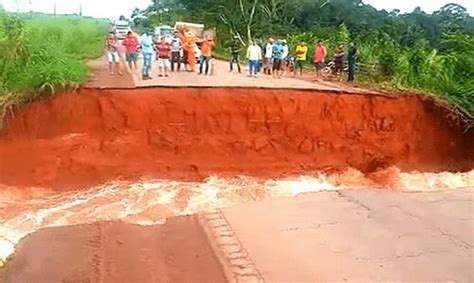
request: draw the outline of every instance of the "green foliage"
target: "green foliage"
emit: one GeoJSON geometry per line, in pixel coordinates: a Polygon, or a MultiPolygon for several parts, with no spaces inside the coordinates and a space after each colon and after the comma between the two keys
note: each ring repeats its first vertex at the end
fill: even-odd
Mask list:
{"type": "Polygon", "coordinates": [[[97,57],[101,54],[103,47],[103,39],[106,31],[107,23],[102,21],[71,16],[49,16],[40,14],[26,15],[17,15],[2,13],[0,17],[0,102],[4,102],[12,97],[18,100],[26,100],[40,93],[53,92],[59,88],[63,88],[69,85],[81,83],[85,81],[88,72],[84,59],[97,57]]]}
{"type": "Polygon", "coordinates": [[[396,10],[390,12],[378,10],[360,0],[221,0],[156,0],[147,10],[133,12],[149,17],[141,24],[154,25],[159,19],[168,21],[181,20],[202,22],[209,26],[216,27],[218,32],[218,52],[225,53],[223,42],[227,42],[233,35],[237,35],[245,44],[250,38],[255,38],[262,43],[269,37],[285,37],[288,41],[291,48],[295,48],[302,40],[308,44],[310,56],[314,51],[315,43],[319,40],[324,41],[328,51],[329,60],[338,44],[346,45],[351,41],[355,42],[360,54],[358,62],[370,67],[359,79],[429,92],[450,101],[466,111],[469,115],[474,116],[474,42],[474,20],[461,5],[447,4],[431,15],[418,8],[411,13],[403,14],[396,10]]]}

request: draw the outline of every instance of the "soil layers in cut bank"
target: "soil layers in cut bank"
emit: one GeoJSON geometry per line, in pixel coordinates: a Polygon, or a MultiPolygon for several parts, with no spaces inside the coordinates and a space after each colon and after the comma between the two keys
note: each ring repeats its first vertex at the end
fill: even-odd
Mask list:
{"type": "Polygon", "coordinates": [[[0,142],[0,184],[17,187],[30,186],[53,187],[59,191],[90,186],[116,179],[162,178],[201,180],[211,175],[226,176],[247,175],[265,178],[293,175],[323,170],[334,170],[353,167],[367,173],[389,166],[396,166],[404,171],[467,171],[474,167],[473,133],[453,124],[446,117],[449,112],[429,99],[413,95],[391,96],[324,93],[310,90],[239,88],[141,88],[137,89],[82,89],[57,95],[23,106],[8,113],[0,142]]]}

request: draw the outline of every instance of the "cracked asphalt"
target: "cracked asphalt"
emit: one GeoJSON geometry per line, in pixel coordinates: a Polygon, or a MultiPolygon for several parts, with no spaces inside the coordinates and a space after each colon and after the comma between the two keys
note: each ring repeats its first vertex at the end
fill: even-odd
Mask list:
{"type": "Polygon", "coordinates": [[[306,194],[291,198],[273,199],[224,209],[222,214],[265,281],[270,282],[349,281],[451,281],[474,282],[474,189],[434,192],[360,191],[337,191],[306,194]]]}

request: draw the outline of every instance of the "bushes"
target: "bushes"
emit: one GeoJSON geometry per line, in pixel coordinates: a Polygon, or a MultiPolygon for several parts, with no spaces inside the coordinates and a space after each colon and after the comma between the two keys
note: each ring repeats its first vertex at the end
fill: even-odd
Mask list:
{"type": "Polygon", "coordinates": [[[103,42],[106,31],[107,22],[81,18],[73,16],[59,16],[55,17],[40,14],[29,16],[20,16],[2,13],[0,17],[0,103],[13,97],[19,102],[36,96],[37,92],[53,92],[59,88],[63,88],[67,86],[84,82],[87,77],[87,68],[84,60],[86,59],[100,56],[103,48],[103,42]]]}
{"type": "MultiPolygon", "coordinates": [[[[369,74],[359,74],[358,80],[367,81],[393,85],[393,86],[429,92],[452,103],[460,108],[469,116],[470,120],[474,122],[474,39],[468,35],[460,33],[448,33],[443,35],[439,50],[431,48],[426,40],[420,40],[410,48],[404,48],[392,39],[385,35],[372,35],[365,38],[361,38],[356,42],[360,53],[359,62],[370,65],[377,65],[376,71],[369,74]]],[[[338,29],[332,29],[331,33],[327,28],[315,32],[309,31],[295,34],[289,37],[289,45],[294,48],[301,41],[305,41],[309,47],[309,54],[313,53],[314,43],[318,40],[323,40],[327,46],[329,61],[336,46],[345,37],[345,42],[349,41],[348,37],[343,36],[345,28],[342,24],[338,29]]]]}

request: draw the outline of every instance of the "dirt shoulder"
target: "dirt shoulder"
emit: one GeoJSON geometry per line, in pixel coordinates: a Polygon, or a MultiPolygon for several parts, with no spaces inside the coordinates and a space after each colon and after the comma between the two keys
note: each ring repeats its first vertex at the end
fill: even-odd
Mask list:
{"type": "Polygon", "coordinates": [[[117,222],[55,228],[41,230],[29,236],[20,242],[13,258],[0,273],[0,282],[227,282],[222,269],[212,250],[196,216],[172,218],[165,225],[144,227],[117,222]]]}
{"type": "Polygon", "coordinates": [[[86,82],[85,87],[104,88],[131,88],[135,87],[132,76],[127,72],[124,65],[124,61],[121,62],[121,68],[124,75],[110,75],[109,72],[107,58],[105,52],[102,57],[89,61],[88,65],[92,72],[88,82],[86,82]]]}

